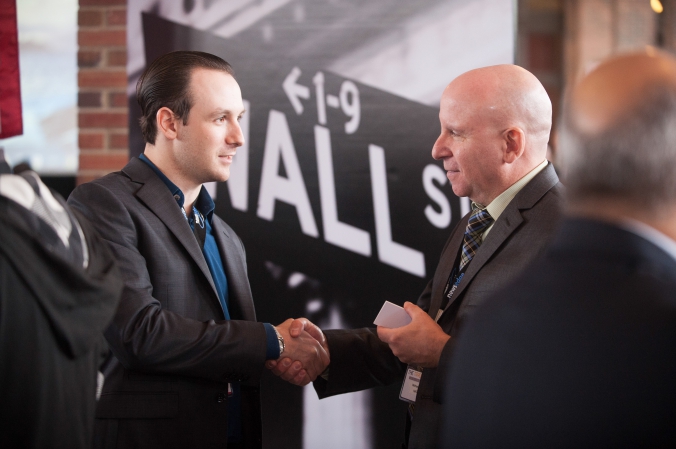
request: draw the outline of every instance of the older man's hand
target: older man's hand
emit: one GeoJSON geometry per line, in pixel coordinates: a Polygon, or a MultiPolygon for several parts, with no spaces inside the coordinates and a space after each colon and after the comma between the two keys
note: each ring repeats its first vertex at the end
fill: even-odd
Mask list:
{"type": "Polygon", "coordinates": [[[305,318],[289,319],[276,328],[284,338],[286,347],[282,358],[275,361],[269,360],[266,365],[275,375],[295,385],[303,386],[315,380],[326,368],[330,362],[329,352],[325,337],[321,329],[305,318]],[[317,357],[303,360],[297,358],[295,349],[298,345],[313,348],[317,357]]]}
{"type": "Polygon", "coordinates": [[[437,367],[443,349],[450,338],[432,318],[424,311],[410,302],[406,302],[403,307],[413,320],[407,325],[394,329],[378,326],[377,331],[379,338],[390,346],[392,351],[403,363],[419,365],[426,368],[437,367]]]}

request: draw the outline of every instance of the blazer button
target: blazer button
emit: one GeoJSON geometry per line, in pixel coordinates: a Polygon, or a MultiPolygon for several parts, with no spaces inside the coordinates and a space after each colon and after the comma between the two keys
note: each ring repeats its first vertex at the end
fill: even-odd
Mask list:
{"type": "Polygon", "coordinates": [[[222,403],[226,401],[227,395],[224,393],[218,393],[215,397],[216,402],[218,403],[222,403]]]}

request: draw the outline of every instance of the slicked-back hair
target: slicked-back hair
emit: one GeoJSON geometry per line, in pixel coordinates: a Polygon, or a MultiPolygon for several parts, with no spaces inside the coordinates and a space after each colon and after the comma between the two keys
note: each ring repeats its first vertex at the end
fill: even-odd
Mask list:
{"type": "Polygon", "coordinates": [[[602,132],[591,135],[578,130],[569,104],[564,104],[559,139],[558,163],[562,169],[568,197],[571,202],[593,198],[620,199],[648,212],[656,211],[665,204],[674,204],[676,200],[676,89],[670,84],[657,83],[645,91],[639,104],[627,111],[612,125],[602,132]]]}
{"type": "Polygon", "coordinates": [[[193,101],[190,90],[190,81],[193,70],[201,68],[222,71],[227,73],[234,77],[234,72],[229,63],[217,56],[208,53],[195,51],[175,51],[161,56],[153,61],[143,72],[136,85],[136,96],[142,112],[140,120],[141,129],[145,142],[154,144],[157,136],[156,116],[159,109],[166,107],[171,110],[177,119],[183,119],[183,124],[187,124],[189,112],[193,105],[193,101]]]}

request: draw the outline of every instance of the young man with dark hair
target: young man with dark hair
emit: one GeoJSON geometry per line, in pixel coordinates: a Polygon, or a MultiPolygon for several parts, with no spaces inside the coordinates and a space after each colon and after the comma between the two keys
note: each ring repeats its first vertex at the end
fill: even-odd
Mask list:
{"type": "Polygon", "coordinates": [[[107,379],[97,411],[95,447],[171,448],[176,447],[261,447],[259,380],[265,361],[278,359],[281,354],[302,363],[307,383],[324,370],[329,358],[319,343],[306,333],[299,339],[288,338],[289,320],[278,327],[257,322],[248,279],[243,244],[234,231],[214,213],[214,204],[202,183],[228,180],[233,155],[244,142],[239,120],[245,112],[240,91],[229,64],[216,56],[200,52],[182,51],[163,55],[148,66],[138,82],[137,95],[143,114],[141,125],[146,143],[143,155],[130,161],[122,170],[76,188],[68,202],[84,213],[110,244],[121,265],[125,287],[118,312],[106,334],[112,353],[105,371],[107,379]]]}

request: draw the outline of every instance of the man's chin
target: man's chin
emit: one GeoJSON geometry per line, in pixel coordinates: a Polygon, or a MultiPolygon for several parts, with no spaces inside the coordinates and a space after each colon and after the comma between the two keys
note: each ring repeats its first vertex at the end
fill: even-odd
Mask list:
{"type": "Polygon", "coordinates": [[[468,192],[464,189],[462,187],[459,183],[454,183],[456,184],[451,184],[452,189],[454,194],[458,197],[464,197],[468,196],[468,192]]]}
{"type": "Polygon", "coordinates": [[[230,176],[230,172],[229,168],[226,170],[221,170],[216,173],[214,173],[214,179],[211,181],[220,182],[224,182],[228,180],[230,176]]]}

